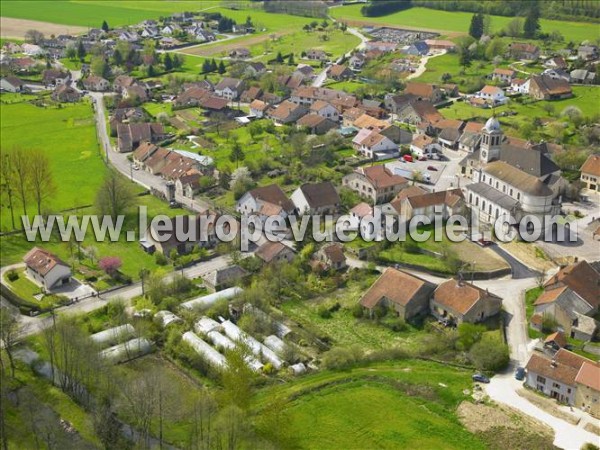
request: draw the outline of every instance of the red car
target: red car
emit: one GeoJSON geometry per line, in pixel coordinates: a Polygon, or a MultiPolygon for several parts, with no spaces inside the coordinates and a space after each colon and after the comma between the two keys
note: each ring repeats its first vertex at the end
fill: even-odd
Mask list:
{"type": "Polygon", "coordinates": [[[428,165],[427,170],[435,171],[438,171],[438,169],[434,166],[429,166],[428,165]]]}
{"type": "Polygon", "coordinates": [[[404,155],[403,157],[404,161],[409,162],[413,162],[413,159],[411,155],[404,155]]]}
{"type": "Polygon", "coordinates": [[[478,241],[479,245],[482,245],[480,246],[485,247],[493,245],[493,241],[486,240],[482,238],[481,237],[478,241]]]}

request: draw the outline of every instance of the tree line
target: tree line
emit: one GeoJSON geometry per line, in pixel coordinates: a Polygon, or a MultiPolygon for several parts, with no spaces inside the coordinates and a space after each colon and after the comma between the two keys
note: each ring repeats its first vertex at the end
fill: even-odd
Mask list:
{"type": "Polygon", "coordinates": [[[19,212],[26,216],[28,206],[34,205],[39,216],[48,205],[48,200],[57,192],[49,160],[45,152],[39,149],[26,149],[22,147],[16,146],[2,152],[0,175],[2,189],[3,205],[8,208],[11,219],[12,230],[18,229],[15,214],[19,212]]]}
{"type": "Polygon", "coordinates": [[[383,16],[407,9],[412,6],[412,0],[373,0],[361,8],[361,12],[363,16],[372,17],[376,17],[383,16]]]}
{"type": "MultiPolygon", "coordinates": [[[[479,13],[512,17],[523,16],[525,12],[529,10],[532,4],[531,0],[516,0],[508,2],[503,2],[472,0],[412,0],[412,5],[447,11],[459,11],[479,13]]],[[[596,0],[559,0],[555,1],[545,1],[540,4],[540,17],[548,19],[557,19],[581,21],[598,21],[600,18],[600,3],[596,0]]]]}

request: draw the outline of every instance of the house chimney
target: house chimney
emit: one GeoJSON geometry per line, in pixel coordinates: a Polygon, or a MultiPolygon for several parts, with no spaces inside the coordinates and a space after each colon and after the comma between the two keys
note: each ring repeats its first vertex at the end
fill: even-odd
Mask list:
{"type": "Polygon", "coordinates": [[[556,368],[557,367],[557,363],[555,359],[552,359],[551,362],[551,364],[550,364],[552,368],[556,368]]]}

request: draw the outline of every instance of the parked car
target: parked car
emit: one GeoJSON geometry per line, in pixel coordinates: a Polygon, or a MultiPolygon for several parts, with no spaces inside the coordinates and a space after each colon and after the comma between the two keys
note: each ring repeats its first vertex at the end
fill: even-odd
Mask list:
{"type": "Polygon", "coordinates": [[[524,368],[522,367],[518,367],[516,370],[515,374],[515,378],[520,381],[524,380],[525,378],[526,373],[524,368]]]}
{"type": "Polygon", "coordinates": [[[407,162],[413,162],[413,158],[412,155],[408,155],[408,154],[403,156],[403,160],[407,162]]]}
{"type": "Polygon", "coordinates": [[[479,373],[472,375],[472,380],[475,382],[485,383],[489,383],[490,382],[489,378],[484,375],[480,373],[479,373]]]}
{"type": "Polygon", "coordinates": [[[173,200],[172,199],[169,203],[169,208],[174,209],[179,208],[181,206],[177,201],[173,200]]]}
{"type": "Polygon", "coordinates": [[[438,170],[436,167],[432,166],[429,166],[428,165],[427,170],[435,171],[439,171],[438,170]]]}
{"type": "Polygon", "coordinates": [[[428,157],[426,156],[422,156],[417,159],[420,161],[427,161],[428,157]]]}

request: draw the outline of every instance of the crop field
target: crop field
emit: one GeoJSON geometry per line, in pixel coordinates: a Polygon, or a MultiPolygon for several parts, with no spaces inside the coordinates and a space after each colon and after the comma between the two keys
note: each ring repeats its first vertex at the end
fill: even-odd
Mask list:
{"type": "Polygon", "coordinates": [[[455,409],[464,397],[461,390],[470,387],[469,372],[436,364],[409,360],[391,364],[379,364],[342,372],[324,372],[306,377],[295,382],[263,390],[258,399],[264,398],[265,406],[272,401],[285,402],[281,426],[297,448],[342,448],[351,449],[374,448],[420,448],[424,449],[447,448],[485,448],[481,441],[462,427],[455,415],[455,409]]]}
{"type": "MultiPolygon", "coordinates": [[[[17,146],[27,149],[41,149],[48,155],[56,189],[56,194],[47,206],[50,211],[57,211],[91,204],[102,181],[106,169],[98,150],[97,141],[92,109],[90,104],[86,102],[70,105],[63,105],[59,108],[55,107],[39,107],[26,102],[3,104],[0,113],[0,144],[4,150],[17,146]]],[[[10,222],[9,210],[3,210],[2,215],[2,229],[6,229],[10,222]]],[[[28,213],[32,214],[36,211],[32,200],[28,206],[28,213]]],[[[22,211],[19,204],[14,212],[22,211]]]]}
{"type": "MultiPolygon", "coordinates": [[[[339,7],[331,8],[330,13],[333,17],[341,19],[351,24],[385,25],[436,31],[449,36],[456,36],[462,34],[467,34],[471,20],[472,14],[465,12],[452,12],[415,7],[386,16],[380,17],[364,17],[360,12],[362,5],[350,5],[339,7]]],[[[587,40],[594,40],[600,37],[600,27],[590,23],[540,19],[541,28],[543,32],[551,32],[557,29],[563,35],[566,41],[572,40],[577,43],[587,40]]],[[[491,23],[492,31],[498,31],[504,28],[512,19],[511,17],[497,16],[491,16],[491,23]]]]}

